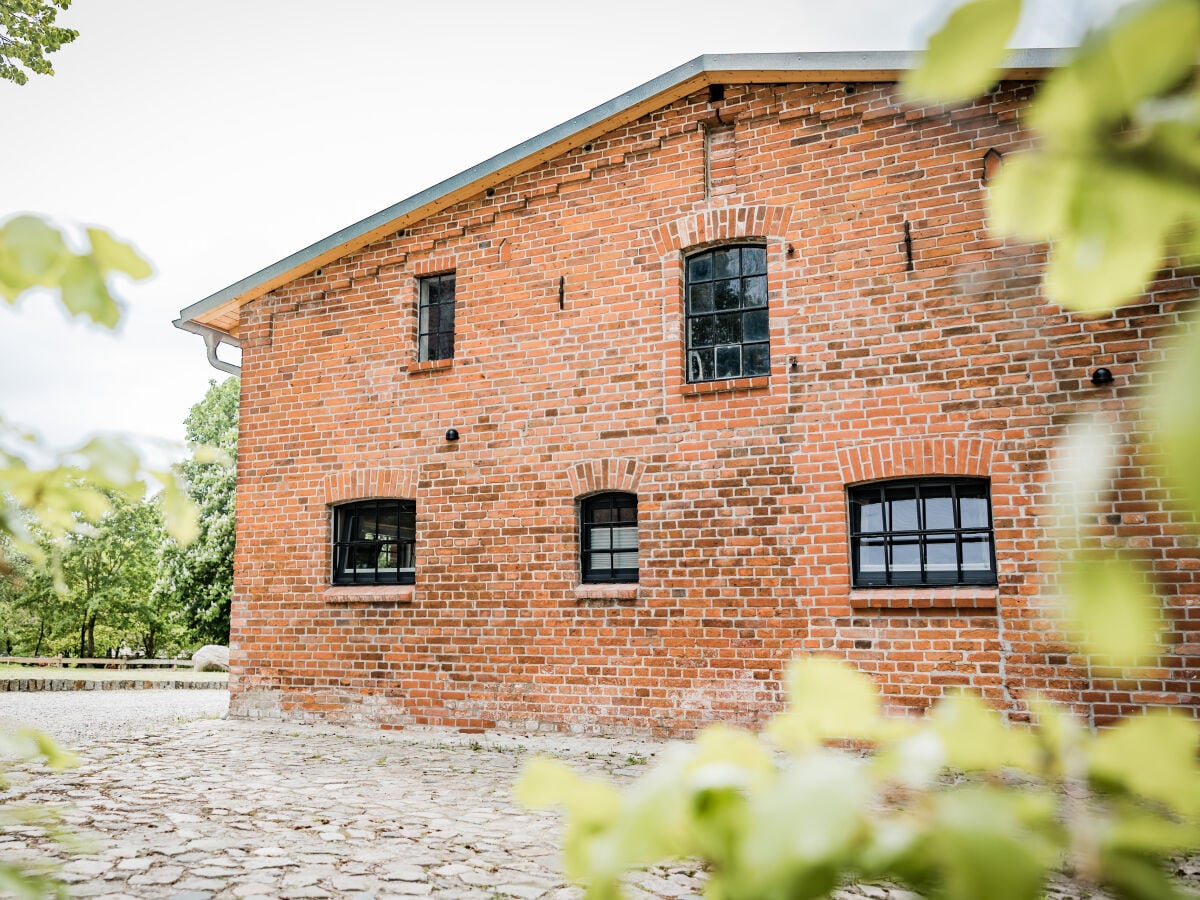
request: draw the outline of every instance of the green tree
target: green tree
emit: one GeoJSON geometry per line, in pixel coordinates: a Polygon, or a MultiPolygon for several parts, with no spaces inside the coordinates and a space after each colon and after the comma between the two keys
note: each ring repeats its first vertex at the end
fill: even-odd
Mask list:
{"type": "MultiPolygon", "coordinates": [[[[154,499],[131,502],[119,494],[110,495],[111,508],[85,529],[77,529],[60,538],[55,550],[61,557],[61,593],[77,628],[79,657],[96,656],[96,630],[98,624],[107,626],[110,634],[118,634],[129,627],[140,603],[148,597],[153,586],[157,564],[157,552],[162,540],[161,515],[154,499]]],[[[150,628],[152,645],[159,625],[144,623],[150,628]]]]}
{"type": "Polygon", "coordinates": [[[178,466],[189,496],[199,511],[199,533],[195,540],[185,546],[173,539],[167,539],[162,547],[160,573],[154,588],[155,599],[184,609],[188,625],[199,639],[208,642],[226,644],[229,637],[235,531],[236,465],[240,379],[233,377],[219,383],[212,381],[204,398],[191,409],[185,421],[191,456],[178,466]]]}
{"type": "MultiPolygon", "coordinates": [[[[1130,718],[1096,736],[1063,710],[1034,697],[1029,701],[1034,725],[1017,727],[967,693],[945,698],[922,723],[885,718],[872,682],[843,663],[811,658],[794,660],[787,672],[788,710],[774,718],[762,736],[718,725],[703,731],[695,743],[673,747],[659,765],[626,791],[583,779],[553,760],[530,765],[517,789],[527,805],[562,805],[567,811],[565,869],[594,898],[619,898],[623,873],[667,859],[699,858],[712,872],[705,895],[728,900],[781,900],[826,896],[846,879],[895,879],[938,897],[1007,899],[1041,897],[1049,871],[1063,865],[1082,883],[1128,898],[1180,897],[1161,864],[1164,856],[1200,848],[1200,729],[1189,715],[1162,710],[1130,718]],[[847,739],[871,746],[873,754],[863,759],[827,746],[847,739]]],[[[1001,234],[1049,244],[1045,286],[1048,297],[1084,314],[1106,312],[1137,295],[1167,257],[1200,258],[1200,5],[1199,0],[1157,0],[1136,5],[1093,35],[1040,88],[1024,120],[1038,140],[1034,149],[1006,160],[990,191],[992,226],[1001,234]]],[[[1083,541],[1064,550],[1074,625],[1089,655],[1134,661],[1155,644],[1156,602],[1130,561],[1083,541]]],[[[1020,12],[1020,0],[974,0],[955,11],[904,88],[913,101],[950,103],[967,98],[995,81],[1020,12]]],[[[1149,399],[1161,467],[1184,506],[1200,519],[1200,323],[1193,317],[1149,399]]],[[[1075,481],[1101,484],[1106,472],[1084,472],[1075,481]]],[[[1080,515],[1087,504],[1068,496],[1063,509],[1080,515]]]]}
{"type": "Polygon", "coordinates": [[[0,77],[22,85],[27,84],[28,76],[22,67],[28,68],[32,73],[52,75],[54,70],[46,55],[55,52],[78,36],[78,32],[55,24],[57,12],[68,8],[71,0],[1,0],[0,5],[0,77]]]}

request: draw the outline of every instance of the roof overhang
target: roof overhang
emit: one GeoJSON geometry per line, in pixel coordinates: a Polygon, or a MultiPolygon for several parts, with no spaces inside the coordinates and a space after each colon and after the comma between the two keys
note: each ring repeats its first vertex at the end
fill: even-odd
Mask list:
{"type": "MultiPolygon", "coordinates": [[[[351,225],[183,309],[175,326],[204,336],[216,366],[215,347],[221,343],[236,344],[241,307],[276,288],[442,210],[712,84],[750,84],[895,81],[918,60],[918,54],[910,52],[868,51],[788,54],[705,54],[454,176],[351,225]]],[[[1013,51],[1006,63],[1002,77],[1007,80],[1037,79],[1061,63],[1063,50],[1034,49],[1013,51]]]]}

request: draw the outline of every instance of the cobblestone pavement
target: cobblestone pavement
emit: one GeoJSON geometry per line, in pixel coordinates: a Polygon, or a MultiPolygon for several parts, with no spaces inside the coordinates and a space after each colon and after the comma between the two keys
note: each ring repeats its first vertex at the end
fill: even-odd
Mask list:
{"type": "MultiPolygon", "coordinates": [[[[326,897],[563,898],[580,896],[561,879],[556,848],[561,826],[556,814],[526,811],[511,798],[510,786],[532,750],[561,756],[581,770],[619,780],[641,774],[661,744],[573,737],[393,733],[222,720],[209,718],[97,739],[82,746],[83,765],[61,775],[27,767],[7,797],[61,805],[64,821],[93,841],[90,850],[76,857],[58,856],[73,895],[194,900],[261,897],[306,898],[326,897]]],[[[702,879],[692,866],[673,866],[635,876],[631,897],[695,897],[702,879]]],[[[45,858],[53,849],[37,834],[0,833],[0,857],[45,858]]],[[[838,894],[843,898],[912,898],[909,892],[864,885],[838,894]]]]}

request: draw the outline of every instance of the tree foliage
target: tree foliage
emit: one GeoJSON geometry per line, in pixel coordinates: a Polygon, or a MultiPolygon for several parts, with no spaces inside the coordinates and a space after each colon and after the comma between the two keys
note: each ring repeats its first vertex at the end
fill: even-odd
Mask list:
{"type": "Polygon", "coordinates": [[[53,68],[46,56],[58,50],[65,44],[72,42],[78,36],[78,32],[55,24],[58,11],[68,9],[71,0],[3,0],[0,4],[0,77],[24,86],[28,80],[25,68],[36,74],[53,75],[53,68]]]}
{"type": "MultiPolygon", "coordinates": [[[[723,726],[708,727],[694,743],[674,746],[659,765],[624,792],[582,778],[556,762],[541,759],[528,767],[517,790],[526,804],[566,809],[565,869],[596,900],[620,897],[622,873],[668,859],[697,858],[711,869],[705,895],[730,900],[824,897],[846,880],[896,880],[937,897],[1006,899],[1042,897],[1049,872],[1064,867],[1082,883],[1128,898],[1179,897],[1161,864],[1164,856],[1200,848],[1200,728],[1194,718],[1161,710],[1128,719],[1096,737],[1064,710],[1035,697],[1029,703],[1035,726],[1013,726],[981,700],[964,692],[941,699],[923,722],[882,717],[871,681],[840,661],[795,659],[786,673],[789,705],[760,736],[723,726]],[[846,739],[872,749],[865,757],[828,746],[846,739]]],[[[1138,295],[1166,258],[1200,258],[1200,86],[1193,72],[1200,56],[1200,1],[1156,0],[1132,7],[1088,40],[1041,85],[1025,120],[1036,136],[1035,148],[1007,159],[989,191],[992,226],[1002,235],[1049,244],[1045,294],[1083,314],[1106,312],[1138,295]]],[[[1084,542],[1063,548],[1073,630],[1105,664],[1143,659],[1157,644],[1158,604],[1145,573],[1119,554],[1084,542]]],[[[1020,11],[1020,0],[974,0],[955,10],[904,87],[909,99],[937,103],[962,101],[995,81],[1020,11]]],[[[1162,472],[1200,522],[1200,324],[1195,319],[1180,337],[1148,403],[1162,472]]],[[[1074,460],[1092,460],[1069,478],[1060,500],[1063,511],[1078,516],[1109,476],[1105,451],[1091,447],[1074,460]]],[[[1093,435],[1085,425],[1073,438],[1086,443],[1093,435]]]]}
{"type": "MultiPolygon", "coordinates": [[[[86,520],[96,520],[111,508],[111,498],[118,494],[134,502],[147,495],[152,484],[161,489],[166,526],[172,535],[185,543],[197,533],[195,511],[173,472],[148,469],[126,441],[100,435],[71,450],[55,452],[30,433],[8,423],[0,415],[0,534],[10,536],[14,549],[36,557],[41,553],[28,528],[31,522],[54,539],[76,528],[81,512],[86,520]]],[[[97,228],[87,228],[87,250],[73,251],[65,233],[38,216],[17,216],[0,225],[0,298],[11,304],[40,291],[57,296],[67,311],[105,327],[114,327],[121,311],[109,282],[115,273],[142,280],[151,274],[151,268],[130,245],[97,228]]]]}
{"type": "Polygon", "coordinates": [[[169,538],[163,545],[160,572],[154,587],[154,597],[157,601],[181,607],[186,613],[188,626],[204,641],[225,644],[229,638],[235,528],[236,465],[240,380],[235,377],[219,383],[211,381],[206,397],[192,408],[185,422],[191,456],[178,467],[190,498],[199,511],[199,532],[195,541],[185,545],[169,538]]]}

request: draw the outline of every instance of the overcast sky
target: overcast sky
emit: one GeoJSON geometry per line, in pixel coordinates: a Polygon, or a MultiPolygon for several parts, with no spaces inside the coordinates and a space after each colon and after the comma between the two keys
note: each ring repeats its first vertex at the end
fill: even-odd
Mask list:
{"type": "MultiPolygon", "coordinates": [[[[405,2],[381,0],[76,0],[59,22],[79,30],[80,38],[53,56],[54,77],[33,76],[24,88],[0,80],[0,220],[22,211],[46,213],[67,224],[98,224],[133,242],[156,267],[152,281],[117,284],[128,311],[115,335],[67,320],[43,297],[29,297],[13,312],[0,305],[0,414],[66,446],[97,430],[182,441],[184,415],[220,373],[207,366],[202,339],[171,327],[179,309],[313,242],[703,53],[900,49],[917,46],[950,6],[947,0],[805,0],[742,2],[611,0],[601,5],[549,0],[405,2]]],[[[1058,46],[1074,42],[1085,23],[1117,0],[1030,0],[1016,45],[1058,46]]]]}

